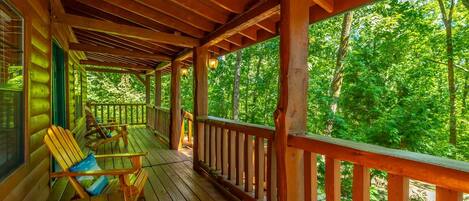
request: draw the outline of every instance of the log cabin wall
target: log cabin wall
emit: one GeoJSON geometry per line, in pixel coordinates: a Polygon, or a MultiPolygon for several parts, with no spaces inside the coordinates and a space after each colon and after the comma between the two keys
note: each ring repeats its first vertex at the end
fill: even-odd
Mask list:
{"type": "Polygon", "coordinates": [[[50,162],[48,152],[42,141],[47,128],[51,122],[51,100],[50,96],[51,88],[51,64],[50,60],[51,50],[51,36],[50,29],[49,4],[47,0],[32,0],[28,1],[20,0],[12,0],[11,2],[21,14],[24,19],[24,57],[25,81],[26,85],[25,92],[26,97],[25,110],[25,126],[26,130],[25,135],[25,142],[26,155],[24,164],[17,169],[0,183],[0,200],[8,201],[35,200],[39,201],[46,200],[49,194],[49,170],[50,162]]]}
{"type": "MultiPolygon", "coordinates": [[[[67,27],[59,27],[55,25],[51,25],[50,4],[48,0],[8,0],[24,18],[24,48],[25,90],[25,163],[0,182],[0,200],[5,201],[27,201],[31,200],[38,201],[42,201],[48,198],[50,191],[49,177],[50,165],[50,156],[43,142],[43,138],[51,122],[51,49],[52,39],[58,41],[63,48],[68,56],[68,65],[66,65],[68,74],[67,99],[69,122],[68,121],[69,128],[75,132],[77,137],[82,136],[85,126],[84,114],[80,119],[75,118],[75,96],[73,70],[69,70],[73,64],[84,73],[84,69],[79,66],[78,61],[85,55],[78,53],[68,53],[68,41],[73,41],[73,36],[67,27]]],[[[86,101],[86,73],[82,81],[83,90],[82,99],[86,101]]]]}

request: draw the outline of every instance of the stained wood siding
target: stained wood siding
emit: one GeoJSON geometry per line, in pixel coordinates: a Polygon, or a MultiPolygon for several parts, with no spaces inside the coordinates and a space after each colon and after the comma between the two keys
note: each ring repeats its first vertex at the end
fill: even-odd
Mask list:
{"type": "MultiPolygon", "coordinates": [[[[52,38],[56,39],[64,48],[67,52],[70,34],[70,30],[65,27],[59,27],[51,26],[50,21],[50,5],[48,0],[10,0],[24,18],[24,59],[25,57],[24,65],[26,74],[25,79],[25,86],[27,86],[25,93],[27,98],[25,111],[26,143],[26,162],[0,183],[0,200],[5,201],[27,201],[31,200],[38,201],[46,201],[50,193],[49,180],[50,156],[43,142],[43,138],[47,129],[51,123],[51,44],[52,38]]],[[[74,78],[73,72],[69,67],[68,85],[69,127],[80,137],[84,131],[85,127],[85,123],[84,118],[75,119],[74,78]]],[[[71,53],[68,58],[68,67],[72,64],[78,64],[79,59],[84,55],[77,53],[71,53]]],[[[86,76],[83,80],[83,99],[86,100],[86,76]]]]}
{"type": "Polygon", "coordinates": [[[9,201],[32,200],[41,201],[46,199],[49,193],[49,156],[47,150],[42,141],[46,129],[49,125],[51,121],[50,86],[50,62],[51,48],[50,24],[48,8],[49,2],[46,0],[13,0],[12,2],[23,16],[25,29],[24,38],[24,47],[25,59],[24,63],[27,75],[25,77],[27,101],[25,126],[27,131],[26,148],[27,152],[26,161],[22,166],[0,183],[0,200],[9,201]]]}

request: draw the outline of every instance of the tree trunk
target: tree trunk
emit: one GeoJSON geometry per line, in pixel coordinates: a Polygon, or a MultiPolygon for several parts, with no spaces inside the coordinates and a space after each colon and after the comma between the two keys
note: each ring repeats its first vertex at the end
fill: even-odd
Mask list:
{"type": "MultiPolygon", "coordinates": [[[[256,66],[255,77],[257,83],[260,79],[260,75],[259,77],[260,71],[260,67],[262,63],[263,57],[263,55],[260,55],[258,62],[256,66]]],[[[252,111],[251,114],[250,121],[251,123],[255,123],[255,118],[257,111],[256,112],[252,111]]],[[[257,104],[258,102],[258,95],[254,95],[252,96],[253,100],[252,103],[257,104]]],[[[261,90],[258,90],[258,84],[256,84],[255,87],[254,92],[258,92],[261,90]]]]}
{"type": "Polygon", "coordinates": [[[449,118],[449,122],[450,138],[449,142],[454,145],[458,144],[457,143],[457,136],[456,121],[457,123],[456,114],[456,108],[455,104],[456,100],[456,92],[454,72],[454,56],[453,52],[452,29],[452,17],[455,5],[455,1],[451,0],[449,10],[447,15],[445,7],[443,0],[438,0],[439,6],[441,13],[443,22],[445,26],[446,36],[446,48],[447,60],[448,78],[449,100],[450,111],[449,118]]]}
{"type": "Polygon", "coordinates": [[[231,117],[235,120],[239,120],[239,88],[240,82],[241,66],[242,54],[242,50],[240,50],[236,53],[236,57],[235,72],[234,77],[233,96],[233,117],[231,117]]]}
{"type": "Polygon", "coordinates": [[[325,131],[325,135],[330,135],[333,129],[334,117],[337,111],[338,106],[338,102],[340,95],[343,81],[344,65],[344,60],[347,54],[349,43],[350,32],[353,19],[353,12],[351,11],[344,15],[341,36],[340,43],[337,55],[336,65],[332,81],[331,82],[330,95],[332,99],[330,106],[331,114],[328,119],[325,131]]]}

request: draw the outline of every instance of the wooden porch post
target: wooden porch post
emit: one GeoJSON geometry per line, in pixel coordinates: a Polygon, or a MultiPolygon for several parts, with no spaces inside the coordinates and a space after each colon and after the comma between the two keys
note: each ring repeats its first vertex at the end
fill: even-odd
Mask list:
{"type": "Polygon", "coordinates": [[[160,107],[161,105],[161,71],[156,71],[155,74],[155,105],[156,107],[160,107]]]}
{"type": "Polygon", "coordinates": [[[170,149],[178,150],[179,146],[180,139],[181,133],[181,111],[180,88],[180,83],[181,75],[180,70],[183,63],[176,61],[172,61],[171,66],[171,83],[170,106],[170,149]]]}
{"type": "Polygon", "coordinates": [[[302,150],[287,147],[287,141],[288,135],[305,135],[306,130],[307,104],[308,68],[307,62],[308,48],[309,0],[281,0],[280,42],[280,87],[278,104],[275,114],[276,136],[277,160],[278,182],[278,195],[280,201],[299,201],[304,200],[304,154],[302,150]]]}
{"type": "Polygon", "coordinates": [[[204,154],[203,150],[204,144],[204,124],[198,122],[198,117],[203,117],[208,115],[208,71],[207,64],[209,56],[207,48],[203,47],[196,47],[193,51],[193,58],[194,70],[193,74],[194,78],[194,110],[193,114],[195,129],[194,128],[193,145],[193,166],[196,171],[199,167],[199,161],[203,160],[204,154]]]}
{"type": "Polygon", "coordinates": [[[149,106],[151,101],[150,86],[150,75],[146,75],[145,78],[145,99],[146,107],[145,105],[146,111],[146,127],[149,128],[149,112],[147,107],[149,106]]]}

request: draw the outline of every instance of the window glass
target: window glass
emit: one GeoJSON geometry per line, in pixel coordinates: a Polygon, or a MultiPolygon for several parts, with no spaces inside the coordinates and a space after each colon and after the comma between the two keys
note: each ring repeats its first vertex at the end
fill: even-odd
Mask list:
{"type": "Polygon", "coordinates": [[[7,1],[0,1],[0,181],[15,169],[24,162],[24,143],[23,126],[24,122],[23,115],[23,88],[24,82],[23,73],[23,19],[13,7],[7,1]]]}

